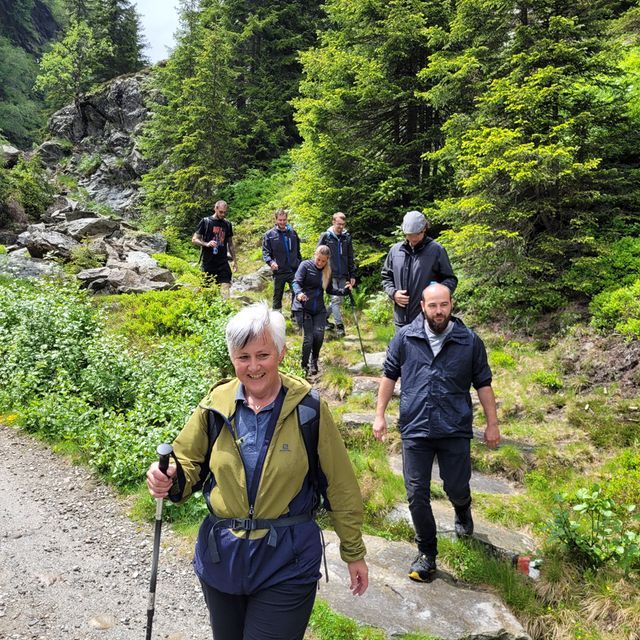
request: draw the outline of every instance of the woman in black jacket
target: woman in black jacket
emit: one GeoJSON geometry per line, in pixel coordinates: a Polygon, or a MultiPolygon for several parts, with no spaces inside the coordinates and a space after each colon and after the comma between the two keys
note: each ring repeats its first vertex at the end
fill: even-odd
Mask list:
{"type": "Polygon", "coordinates": [[[327,245],[321,245],[316,248],[313,259],[303,261],[299,266],[293,281],[294,299],[292,309],[303,329],[302,367],[306,375],[314,375],[318,373],[318,356],[324,340],[324,334],[327,312],[324,301],[324,291],[331,295],[346,295],[351,288],[351,284],[347,283],[345,287],[340,289],[334,288],[332,284],[331,269],[329,262],[332,253],[327,245]]]}

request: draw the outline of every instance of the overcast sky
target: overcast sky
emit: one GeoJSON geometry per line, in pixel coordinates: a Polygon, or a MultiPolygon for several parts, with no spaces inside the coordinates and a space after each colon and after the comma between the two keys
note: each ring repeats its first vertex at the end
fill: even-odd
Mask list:
{"type": "Polygon", "coordinates": [[[133,0],[141,19],[144,38],[148,43],[148,47],[145,52],[152,63],[168,58],[167,48],[173,47],[174,43],[173,35],[178,26],[177,9],[178,0],[133,0]]]}

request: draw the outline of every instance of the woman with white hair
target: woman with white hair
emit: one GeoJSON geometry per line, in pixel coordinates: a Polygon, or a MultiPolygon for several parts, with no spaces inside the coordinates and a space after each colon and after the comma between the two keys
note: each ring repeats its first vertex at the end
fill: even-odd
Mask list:
{"type": "Polygon", "coordinates": [[[363,595],[369,582],[361,531],[363,516],[361,495],[345,447],[325,401],[319,398],[307,381],[278,371],[286,351],[284,317],[263,303],[248,306],[230,319],[225,333],[236,377],[218,382],[202,400],[174,442],[175,461],[164,476],[155,462],[146,474],[150,495],[181,503],[200,487],[210,512],[200,528],[195,551],[194,568],[200,580],[209,611],[214,640],[302,640],[312,610],[320,574],[322,550],[320,530],[313,517],[318,503],[319,478],[325,481],[330,517],[340,540],[341,557],[348,565],[352,594],[363,595]],[[315,434],[315,451],[309,449],[304,428],[315,434]]]}
{"type": "Polygon", "coordinates": [[[313,259],[303,261],[297,269],[293,282],[294,298],[292,310],[303,330],[303,340],[301,365],[306,375],[317,375],[319,354],[324,340],[324,334],[327,316],[327,311],[324,300],[324,293],[337,296],[346,296],[351,288],[351,282],[346,283],[345,288],[334,288],[332,281],[332,272],[330,264],[331,250],[327,245],[319,245],[315,251],[313,259]]]}

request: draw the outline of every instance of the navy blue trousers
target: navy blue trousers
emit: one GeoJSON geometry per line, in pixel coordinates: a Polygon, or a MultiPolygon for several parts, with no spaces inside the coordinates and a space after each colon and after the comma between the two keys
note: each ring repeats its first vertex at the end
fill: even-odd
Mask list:
{"type": "Polygon", "coordinates": [[[294,584],[282,583],[259,591],[250,595],[233,595],[222,592],[201,581],[202,589],[209,612],[214,640],[303,640],[317,592],[317,583],[303,584],[294,584]]]}
{"type": "Polygon", "coordinates": [[[471,503],[470,485],[471,471],[470,438],[419,438],[402,440],[403,464],[403,475],[411,514],[416,534],[415,539],[420,552],[429,556],[437,556],[436,524],[430,504],[430,486],[433,462],[436,455],[445,492],[455,508],[467,508],[471,503]]]}

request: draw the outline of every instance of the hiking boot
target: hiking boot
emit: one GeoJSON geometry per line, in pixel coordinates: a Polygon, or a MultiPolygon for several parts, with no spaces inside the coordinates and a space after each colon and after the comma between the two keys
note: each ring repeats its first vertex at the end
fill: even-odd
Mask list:
{"type": "Polygon", "coordinates": [[[308,379],[310,375],[310,373],[309,366],[304,366],[302,367],[303,373],[303,377],[306,379],[308,379]]]}
{"type": "Polygon", "coordinates": [[[325,331],[331,330],[331,331],[335,329],[336,328],[334,324],[328,320],[326,320],[325,327],[325,331]]]}
{"type": "Polygon", "coordinates": [[[424,554],[418,554],[413,563],[411,564],[408,575],[410,579],[420,582],[426,582],[434,577],[436,570],[436,560],[435,556],[428,556],[424,554]]]}
{"type": "Polygon", "coordinates": [[[344,325],[342,324],[337,324],[336,327],[336,336],[340,338],[345,336],[345,332],[344,325]]]}
{"type": "Polygon", "coordinates": [[[313,360],[310,362],[309,369],[309,374],[312,375],[317,375],[319,370],[317,360],[313,360]]]}
{"type": "Polygon", "coordinates": [[[456,509],[455,521],[454,522],[455,533],[458,538],[468,538],[473,535],[474,525],[471,513],[471,507],[469,506],[464,509],[456,509]]]}

